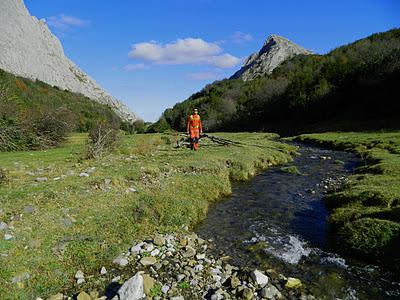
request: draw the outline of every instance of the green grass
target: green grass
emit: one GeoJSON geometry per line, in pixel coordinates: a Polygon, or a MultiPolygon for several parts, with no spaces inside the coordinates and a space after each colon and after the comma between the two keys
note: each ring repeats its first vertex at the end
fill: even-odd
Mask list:
{"type": "Polygon", "coordinates": [[[399,268],[400,254],[398,250],[400,246],[400,132],[366,132],[360,133],[351,132],[349,133],[331,133],[300,135],[296,140],[333,148],[356,152],[361,156],[363,162],[356,175],[351,176],[349,182],[342,190],[327,197],[326,203],[332,210],[330,221],[344,249],[353,254],[357,254],[369,259],[389,265],[390,267],[399,268]]]}
{"type": "Polygon", "coordinates": [[[192,227],[205,217],[210,203],[230,193],[232,180],[245,180],[256,174],[260,169],[273,165],[290,161],[295,151],[294,147],[272,141],[274,135],[251,133],[230,134],[218,133],[218,135],[245,143],[241,146],[214,146],[203,141],[197,153],[184,149],[173,149],[174,137],[160,134],[124,136],[122,143],[116,152],[98,160],[83,160],[85,134],[74,135],[64,147],[45,151],[6,153],[0,153],[0,167],[6,169],[9,180],[0,185],[0,207],[3,211],[0,220],[15,228],[11,231],[14,237],[11,241],[0,240],[0,253],[8,255],[0,258],[0,294],[3,299],[34,299],[38,296],[45,297],[66,289],[73,293],[85,289],[89,290],[96,280],[79,287],[74,286],[74,275],[79,268],[87,275],[97,276],[99,268],[103,265],[110,269],[112,260],[138,240],[156,232],[179,231],[184,226],[192,227]],[[28,272],[30,278],[18,284],[11,283],[12,278],[28,272]],[[77,176],[90,167],[97,167],[90,177],[77,176]],[[30,204],[36,211],[28,214],[24,208],[30,204]],[[35,182],[36,177],[48,177],[48,182],[35,182]],[[105,179],[110,179],[111,183],[105,186],[105,179]],[[134,188],[138,192],[130,192],[128,188],[134,188]]]}

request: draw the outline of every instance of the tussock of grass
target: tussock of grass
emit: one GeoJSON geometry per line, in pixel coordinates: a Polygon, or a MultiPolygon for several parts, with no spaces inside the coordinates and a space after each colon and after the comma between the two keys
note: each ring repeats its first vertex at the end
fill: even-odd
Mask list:
{"type": "Polygon", "coordinates": [[[82,288],[90,290],[87,286],[74,286],[74,275],[80,268],[85,274],[97,276],[99,268],[104,265],[108,270],[112,260],[130,246],[132,242],[155,232],[179,231],[183,225],[193,226],[205,217],[209,203],[231,193],[231,180],[244,180],[254,175],[261,168],[290,161],[295,148],[270,140],[275,136],[255,133],[220,134],[224,137],[240,141],[247,145],[225,147],[212,145],[200,147],[200,152],[194,153],[187,149],[173,149],[173,137],[160,134],[125,136],[119,148],[113,153],[97,160],[84,160],[84,143],[87,137],[82,134],[74,135],[66,146],[62,148],[33,152],[0,153],[0,167],[6,169],[10,181],[0,186],[1,208],[0,220],[15,228],[10,231],[15,237],[8,242],[0,238],[0,253],[8,256],[0,258],[0,294],[3,298],[34,299],[38,296],[46,297],[65,288],[78,291],[82,288]],[[12,278],[27,272],[31,277],[18,284],[11,283],[12,278]],[[97,168],[89,177],[79,177],[79,174],[91,167],[97,168]],[[47,182],[35,182],[37,177],[48,177],[47,182]],[[24,211],[29,204],[36,210],[31,213],[24,211]]]}
{"type": "Polygon", "coordinates": [[[350,181],[342,190],[327,197],[326,203],[332,210],[330,221],[338,234],[339,240],[350,253],[355,253],[376,261],[385,263],[393,268],[399,268],[400,254],[398,250],[400,243],[400,132],[376,133],[352,133],[332,133],[301,135],[296,140],[355,152],[359,154],[363,161],[363,165],[359,169],[358,174],[350,177],[350,181]]]}

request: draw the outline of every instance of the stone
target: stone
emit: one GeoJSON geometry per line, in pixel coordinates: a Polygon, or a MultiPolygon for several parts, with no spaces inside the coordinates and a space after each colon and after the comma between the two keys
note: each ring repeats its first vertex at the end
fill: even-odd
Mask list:
{"type": "Polygon", "coordinates": [[[297,289],[302,287],[302,283],[301,283],[300,279],[289,277],[287,280],[286,285],[285,283],[285,288],[290,289],[297,289]]]}
{"type": "Polygon", "coordinates": [[[100,270],[100,274],[103,275],[107,274],[107,271],[105,267],[103,266],[100,270]]]}
{"type": "Polygon", "coordinates": [[[83,172],[79,174],[79,177],[88,177],[91,175],[87,174],[89,173],[83,172]]]}
{"type": "Polygon", "coordinates": [[[88,168],[85,172],[85,173],[90,174],[92,174],[96,169],[96,167],[92,167],[88,168]]]}
{"type": "Polygon", "coordinates": [[[164,237],[162,235],[156,234],[153,241],[155,245],[159,246],[163,246],[164,245],[166,241],[164,237]]]}
{"type": "Polygon", "coordinates": [[[4,240],[10,240],[14,238],[14,236],[10,234],[5,234],[4,236],[4,240]]]}
{"type": "Polygon", "coordinates": [[[90,292],[89,295],[92,299],[98,299],[99,297],[99,292],[95,290],[94,290],[90,292]]]}
{"type": "Polygon", "coordinates": [[[3,230],[7,229],[8,227],[8,225],[4,222],[0,222],[0,231],[3,230]]]}
{"type": "Polygon", "coordinates": [[[141,273],[142,272],[138,272],[121,286],[118,291],[117,294],[116,299],[123,300],[137,300],[141,299],[145,297],[143,286],[143,277],[141,273]]]}
{"type": "Polygon", "coordinates": [[[153,256],[158,256],[160,254],[160,250],[158,249],[153,249],[155,250],[151,251],[150,255],[153,256]]]}
{"type": "Polygon", "coordinates": [[[267,276],[260,271],[256,269],[257,270],[252,271],[251,274],[250,274],[255,283],[262,287],[266,286],[267,285],[269,280],[268,276],[267,276]]]}
{"type": "Polygon", "coordinates": [[[270,299],[277,299],[282,298],[282,294],[281,293],[275,286],[271,285],[271,286],[266,287],[261,290],[261,295],[263,298],[270,299]]]}
{"type": "Polygon", "coordinates": [[[176,297],[171,297],[170,300],[185,300],[183,296],[174,296],[176,297]]]}
{"type": "Polygon", "coordinates": [[[231,287],[234,289],[242,284],[241,283],[241,282],[239,278],[235,276],[234,276],[232,277],[231,278],[231,287]]]}
{"type": "Polygon", "coordinates": [[[147,295],[149,295],[151,290],[153,287],[155,283],[155,280],[150,276],[146,274],[143,274],[143,285],[144,293],[147,295]]]}
{"type": "Polygon", "coordinates": [[[30,278],[30,275],[27,273],[23,273],[23,274],[13,277],[11,281],[14,284],[19,283],[30,278]]]}
{"type": "Polygon", "coordinates": [[[113,263],[121,267],[123,267],[127,266],[129,262],[126,258],[122,257],[119,257],[115,259],[114,258],[113,263]]]}
{"type": "Polygon", "coordinates": [[[78,280],[76,281],[78,285],[79,285],[85,282],[85,279],[83,278],[78,278],[80,279],[76,279],[78,280]]]}
{"type": "Polygon", "coordinates": [[[252,290],[248,288],[245,288],[243,291],[242,296],[243,294],[243,299],[248,300],[254,299],[254,294],[252,290]]]}
{"type": "Polygon", "coordinates": [[[196,251],[193,247],[189,246],[188,245],[185,249],[187,250],[181,255],[186,258],[192,257],[196,255],[196,251]]]}
{"type": "Polygon", "coordinates": [[[75,277],[74,275],[75,279],[79,279],[84,278],[84,273],[80,270],[78,270],[75,275],[75,277]]]}
{"type": "Polygon", "coordinates": [[[58,294],[53,295],[48,298],[48,300],[62,300],[64,299],[64,295],[62,293],[58,293],[58,294]]]}
{"type": "Polygon", "coordinates": [[[180,244],[180,245],[184,247],[185,246],[187,246],[188,242],[188,240],[184,238],[182,240],[181,238],[179,242],[180,244]]]}
{"type": "Polygon", "coordinates": [[[204,268],[204,266],[200,264],[198,266],[197,264],[194,268],[194,271],[197,272],[202,271],[204,268]]]}
{"type": "Polygon", "coordinates": [[[182,281],[185,277],[185,275],[183,274],[178,274],[176,277],[178,282],[182,281]]]}
{"type": "Polygon", "coordinates": [[[77,297],[77,300],[91,300],[90,294],[89,296],[86,292],[83,291],[79,293],[77,297]]]}
{"type": "Polygon", "coordinates": [[[204,253],[200,254],[196,254],[196,258],[199,260],[204,260],[206,258],[206,254],[204,253]]]}
{"type": "Polygon", "coordinates": [[[236,79],[240,78],[245,81],[254,79],[258,76],[261,75],[271,74],[274,69],[284,61],[296,55],[303,54],[307,55],[312,54],[312,52],[303,48],[283,37],[276,35],[270,35],[267,39],[260,51],[249,56],[241,69],[231,76],[231,79],[236,79]]]}
{"type": "Polygon", "coordinates": [[[24,207],[24,212],[29,213],[34,213],[36,211],[34,207],[30,205],[24,207]]]}
{"type": "Polygon", "coordinates": [[[140,262],[143,266],[147,266],[155,264],[157,261],[155,257],[143,257],[140,261],[140,262]]]}
{"type": "Polygon", "coordinates": [[[167,285],[163,285],[161,291],[162,289],[162,293],[164,294],[167,294],[170,289],[171,288],[167,285]]]}
{"type": "Polygon", "coordinates": [[[37,182],[45,182],[49,179],[46,177],[39,177],[34,180],[37,182]]]}
{"type": "Polygon", "coordinates": [[[115,276],[117,277],[113,277],[111,281],[114,282],[119,282],[121,280],[121,276],[115,276]]]}

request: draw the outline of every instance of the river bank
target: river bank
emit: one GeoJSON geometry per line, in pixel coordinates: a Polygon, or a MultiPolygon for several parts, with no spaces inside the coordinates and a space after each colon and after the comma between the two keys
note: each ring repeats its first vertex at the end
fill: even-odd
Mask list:
{"type": "Polygon", "coordinates": [[[296,148],[272,140],[276,135],[261,133],[240,133],[236,134],[217,134],[244,143],[240,146],[224,147],[203,143],[198,154],[185,149],[174,149],[174,137],[161,134],[126,136],[116,153],[95,161],[83,160],[85,135],[75,135],[64,148],[45,151],[9,153],[0,153],[0,164],[6,175],[0,186],[1,203],[0,210],[1,231],[0,250],[0,293],[3,299],[30,299],[38,296],[47,297],[66,289],[72,294],[80,290],[81,286],[76,286],[74,277],[79,269],[85,274],[97,274],[100,267],[110,268],[114,259],[132,245],[132,241],[150,236],[155,233],[178,232],[185,226],[192,227],[205,217],[210,203],[230,194],[232,181],[245,180],[253,176],[261,169],[291,161],[296,148]]]}
{"type": "Polygon", "coordinates": [[[301,135],[292,140],[304,142],[329,148],[350,151],[358,154],[363,161],[363,165],[358,169],[357,174],[350,176],[349,180],[340,191],[331,194],[326,197],[326,203],[331,211],[330,220],[331,228],[335,234],[336,249],[341,249],[341,252],[352,256],[361,257],[366,261],[383,265],[399,273],[400,259],[400,197],[400,132],[377,133],[369,132],[351,132],[349,133],[330,133],[301,135]]]}

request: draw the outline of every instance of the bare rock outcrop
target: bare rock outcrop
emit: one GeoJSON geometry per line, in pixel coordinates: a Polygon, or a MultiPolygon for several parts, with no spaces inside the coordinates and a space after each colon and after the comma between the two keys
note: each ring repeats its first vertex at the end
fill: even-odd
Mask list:
{"type": "Polygon", "coordinates": [[[35,17],[30,15],[22,0],[0,0],[0,68],[13,74],[36,80],[40,80],[48,84],[73,92],[82,94],[100,103],[109,105],[124,121],[133,122],[139,118],[124,104],[110,95],[69,59],[65,55],[61,44],[57,37],[52,34],[44,20],[39,20],[35,17]]]}
{"type": "Polygon", "coordinates": [[[308,55],[313,53],[311,51],[307,50],[285,38],[277,35],[270,35],[267,39],[260,51],[249,56],[240,70],[235,73],[231,78],[232,79],[242,78],[245,81],[253,79],[260,75],[271,74],[274,69],[287,59],[300,54],[308,55]]]}

